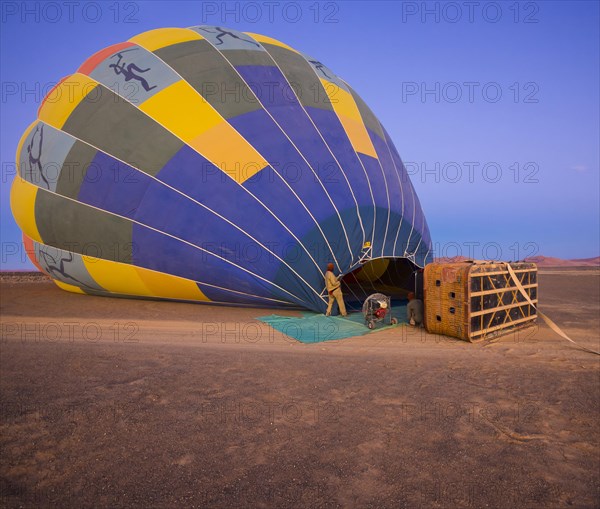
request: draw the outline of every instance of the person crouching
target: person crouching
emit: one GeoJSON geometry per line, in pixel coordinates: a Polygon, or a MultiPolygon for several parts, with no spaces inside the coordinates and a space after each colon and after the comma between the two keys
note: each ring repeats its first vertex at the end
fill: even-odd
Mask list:
{"type": "Polygon", "coordinates": [[[423,303],[420,299],[416,299],[414,292],[409,292],[408,294],[407,317],[410,325],[414,325],[418,327],[423,327],[423,303]]]}

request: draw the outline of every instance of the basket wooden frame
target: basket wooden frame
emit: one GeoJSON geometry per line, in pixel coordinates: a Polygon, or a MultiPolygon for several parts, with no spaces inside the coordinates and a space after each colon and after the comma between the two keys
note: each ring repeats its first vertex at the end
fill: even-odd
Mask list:
{"type": "Polygon", "coordinates": [[[443,334],[472,342],[479,341],[511,332],[517,329],[532,325],[537,320],[537,266],[532,263],[521,262],[511,263],[511,267],[535,306],[531,305],[520,292],[512,278],[504,262],[477,262],[433,263],[426,266],[424,271],[425,315],[425,325],[429,333],[443,334]]]}

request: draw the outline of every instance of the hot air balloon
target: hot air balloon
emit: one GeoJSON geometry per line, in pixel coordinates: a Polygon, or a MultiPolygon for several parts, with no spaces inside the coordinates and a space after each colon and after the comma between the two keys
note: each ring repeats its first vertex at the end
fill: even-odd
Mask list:
{"type": "Polygon", "coordinates": [[[65,290],[94,295],[113,295],[262,306],[295,306],[322,312],[326,308],[324,269],[332,261],[354,295],[403,286],[407,274],[431,260],[431,238],[422,209],[398,152],[380,121],[352,88],[323,63],[270,37],[213,26],[154,29],[99,51],[50,91],[39,108],[37,120],[25,131],[17,150],[18,173],[11,189],[11,206],[32,262],[65,290]]]}

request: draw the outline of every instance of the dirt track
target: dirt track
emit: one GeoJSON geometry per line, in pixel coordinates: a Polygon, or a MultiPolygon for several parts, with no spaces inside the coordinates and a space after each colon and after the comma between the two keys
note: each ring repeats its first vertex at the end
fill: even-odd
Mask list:
{"type": "MultiPolygon", "coordinates": [[[[236,507],[598,507],[600,503],[600,398],[599,357],[576,350],[542,324],[487,344],[471,344],[400,328],[346,340],[309,345],[298,344],[253,320],[272,311],[79,296],[62,292],[50,283],[2,283],[2,292],[0,501],[3,507],[236,507]]],[[[540,307],[575,339],[590,348],[599,349],[600,273],[596,268],[570,274],[540,270],[540,307]]]]}

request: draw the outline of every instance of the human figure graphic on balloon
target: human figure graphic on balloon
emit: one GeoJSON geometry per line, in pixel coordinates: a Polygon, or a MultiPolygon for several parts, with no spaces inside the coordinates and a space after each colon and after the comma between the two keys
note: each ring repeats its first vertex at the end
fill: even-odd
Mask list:
{"type": "Polygon", "coordinates": [[[41,162],[43,139],[43,125],[37,125],[30,142],[27,148],[30,178],[34,179],[34,167],[38,168],[39,175],[46,185],[47,190],[51,188],[48,181],[44,174],[44,169],[41,162]],[[37,152],[37,156],[34,156],[33,152],[36,139],[39,131],[37,152]]]}
{"type": "Polygon", "coordinates": [[[118,56],[118,62],[109,65],[109,68],[114,69],[115,74],[124,76],[126,82],[133,79],[139,81],[146,92],[156,88],[156,85],[150,87],[147,81],[144,77],[136,75],[135,72],[143,73],[149,71],[151,68],[142,69],[133,63],[127,64],[121,63],[123,58],[122,51],[112,57],[118,56]]]}
{"type": "Polygon", "coordinates": [[[224,41],[223,42],[223,37],[226,36],[254,45],[260,48],[259,44],[253,41],[240,37],[231,31],[225,29],[222,27],[217,26],[213,27],[219,32],[215,32],[205,27],[200,27],[200,29],[207,33],[218,34],[216,38],[219,42],[215,45],[222,45],[224,41]]]}

